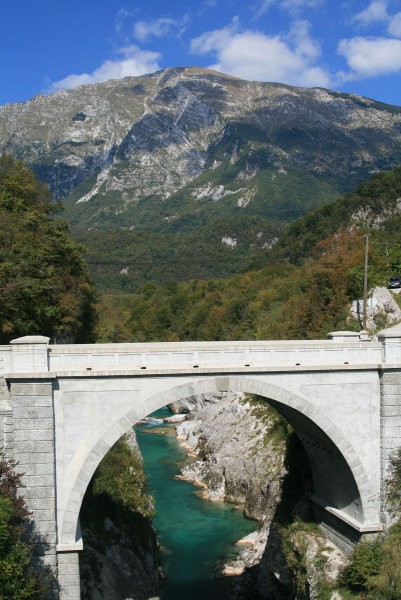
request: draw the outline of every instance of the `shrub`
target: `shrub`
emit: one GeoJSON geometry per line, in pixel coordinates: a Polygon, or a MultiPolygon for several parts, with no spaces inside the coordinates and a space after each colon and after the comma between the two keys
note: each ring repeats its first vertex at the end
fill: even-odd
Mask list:
{"type": "Polygon", "coordinates": [[[363,541],[358,543],[351,554],[349,562],[345,568],[342,577],[344,584],[353,590],[360,591],[367,589],[367,585],[371,578],[378,575],[383,561],[383,544],[382,539],[378,538],[372,541],[363,541]]]}

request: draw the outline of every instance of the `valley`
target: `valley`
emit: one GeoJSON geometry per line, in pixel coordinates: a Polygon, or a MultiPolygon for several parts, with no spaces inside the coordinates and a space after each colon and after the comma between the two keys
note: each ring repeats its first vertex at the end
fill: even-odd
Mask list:
{"type": "Polygon", "coordinates": [[[75,237],[88,247],[88,260],[94,277],[102,290],[132,292],[144,283],[214,277],[220,278],[250,269],[256,257],[263,257],[282,235],[286,224],[321,205],[330,203],[380,171],[398,166],[401,162],[401,109],[358,96],[317,88],[308,89],[273,83],[249,82],[205,69],[191,68],[172,68],[149,75],[85,86],[47,96],[38,96],[27,102],[0,107],[0,150],[24,160],[48,186],[55,199],[61,202],[75,237]]]}
{"type": "MultiPolygon", "coordinates": [[[[185,67],[86,86],[0,107],[0,151],[27,162],[39,180],[12,158],[3,157],[0,167],[0,208],[3,225],[0,279],[0,319],[2,343],[27,334],[47,335],[59,341],[128,342],[212,340],[318,339],[335,330],[360,330],[360,324],[350,316],[350,304],[363,296],[364,234],[370,234],[368,287],[387,286],[388,278],[401,273],[401,108],[354,95],[318,88],[308,89],[273,83],[249,82],[209,70],[185,67]],[[84,246],[90,277],[82,258],[84,246]],[[42,183],[53,193],[53,202],[42,183]]],[[[301,498],[303,484],[294,477],[296,492],[280,487],[291,465],[284,462],[284,444],[302,460],[302,450],[286,424],[277,424],[263,443],[269,447],[269,493],[244,475],[239,484],[221,471],[225,449],[210,443],[216,415],[210,406],[195,434],[196,412],[177,431],[205,463],[188,468],[184,477],[206,486],[209,494],[234,502],[245,502],[247,514],[259,520],[264,542],[269,541],[256,562],[246,564],[244,581],[263,598],[331,600],[336,584],[342,599],[379,598],[389,586],[383,581],[390,539],[398,547],[397,528],[380,541],[383,555],[356,585],[350,574],[322,582],[315,564],[326,567],[325,542],[301,498]],[[280,512],[269,539],[270,522],[262,518],[280,512]],[[238,497],[240,484],[249,490],[250,498],[238,497]]],[[[115,593],[116,600],[130,596],[132,564],[155,598],[158,593],[158,552],[151,524],[152,511],[144,510],[144,497],[135,498],[128,512],[119,512],[126,499],[123,493],[115,506],[104,498],[115,493],[112,476],[100,493],[100,506],[89,496],[81,514],[87,518],[84,534],[90,547],[83,564],[85,597],[115,593]],[[109,568],[110,558],[122,566],[121,577],[109,568]]],[[[120,483],[142,471],[137,463],[121,465],[117,460],[120,483]]],[[[248,418],[238,404],[221,400],[227,414],[248,418]]],[[[256,423],[273,417],[253,399],[256,423]]],[[[387,325],[385,314],[377,316],[376,330],[387,325]]],[[[359,568],[358,558],[350,558],[351,567],[359,568]]]]}

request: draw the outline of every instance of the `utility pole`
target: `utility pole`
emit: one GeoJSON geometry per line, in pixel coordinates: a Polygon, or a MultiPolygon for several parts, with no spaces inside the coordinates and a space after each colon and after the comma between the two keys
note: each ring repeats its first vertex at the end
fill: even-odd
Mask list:
{"type": "Polygon", "coordinates": [[[364,275],[364,279],[363,302],[363,329],[366,330],[367,328],[367,303],[368,281],[368,261],[369,239],[369,234],[365,234],[365,252],[364,275]]]}

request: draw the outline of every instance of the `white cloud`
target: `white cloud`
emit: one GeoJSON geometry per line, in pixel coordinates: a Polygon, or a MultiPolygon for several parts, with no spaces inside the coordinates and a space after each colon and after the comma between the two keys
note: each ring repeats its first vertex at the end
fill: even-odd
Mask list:
{"type": "Polygon", "coordinates": [[[129,76],[137,76],[153,72],[159,69],[158,61],[161,57],[160,53],[142,50],[137,45],[131,45],[119,49],[116,53],[122,57],[115,60],[108,60],[104,62],[96,69],[92,73],[72,74],[63,79],[51,84],[49,92],[53,92],[62,89],[72,89],[80,85],[98,83],[106,81],[110,79],[118,79],[129,76]]]}
{"type": "Polygon", "coordinates": [[[238,17],[234,17],[231,23],[224,28],[211,31],[205,32],[196,38],[192,39],[190,48],[192,53],[205,54],[212,52],[217,52],[222,51],[237,33],[239,28],[238,26],[239,22],[238,17]]]}
{"type": "Polygon", "coordinates": [[[366,9],[357,14],[354,18],[354,20],[362,25],[368,26],[372,24],[379,23],[388,22],[389,18],[387,11],[387,2],[380,0],[372,0],[366,9]]]}
{"type": "Polygon", "coordinates": [[[302,9],[315,8],[320,5],[325,1],[323,0],[261,0],[257,14],[257,18],[266,13],[272,6],[277,5],[282,9],[288,11],[292,14],[298,14],[302,9]]]}
{"type": "Polygon", "coordinates": [[[342,74],[343,80],[350,80],[361,79],[400,72],[401,68],[401,40],[390,38],[355,37],[355,38],[341,40],[338,45],[338,53],[345,57],[351,72],[342,74]]]}
{"type": "Polygon", "coordinates": [[[401,12],[399,12],[392,16],[389,23],[388,30],[389,34],[395,37],[401,37],[401,12]]]}
{"type": "Polygon", "coordinates": [[[170,18],[160,18],[148,21],[138,20],[134,26],[134,34],[135,38],[142,42],[151,37],[155,37],[159,38],[168,36],[172,34],[180,34],[186,29],[182,26],[185,20],[185,16],[184,19],[180,22],[170,18]]]}
{"type": "Polygon", "coordinates": [[[243,32],[238,32],[238,21],[234,20],[230,25],[222,29],[206,32],[191,41],[191,50],[196,53],[203,54],[213,53],[217,57],[217,62],[209,66],[212,69],[250,80],[271,81],[287,83],[294,85],[319,86],[328,87],[330,83],[330,76],[325,70],[315,64],[320,55],[320,48],[317,42],[310,37],[309,30],[309,24],[305,21],[298,21],[294,22],[287,36],[271,36],[255,31],[247,30],[243,32]]]}

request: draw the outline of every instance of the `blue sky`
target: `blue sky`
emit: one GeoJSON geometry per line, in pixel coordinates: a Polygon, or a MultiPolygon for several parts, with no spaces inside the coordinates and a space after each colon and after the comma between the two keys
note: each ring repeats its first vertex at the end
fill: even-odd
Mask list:
{"type": "Polygon", "coordinates": [[[58,90],[130,75],[140,75],[167,67],[192,65],[208,67],[246,79],[281,82],[309,87],[318,86],[359,94],[396,105],[401,105],[401,0],[239,0],[145,0],[133,2],[88,0],[13,0],[2,7],[0,15],[0,45],[1,77],[0,104],[26,100],[39,93],[51,93],[58,90]]]}

